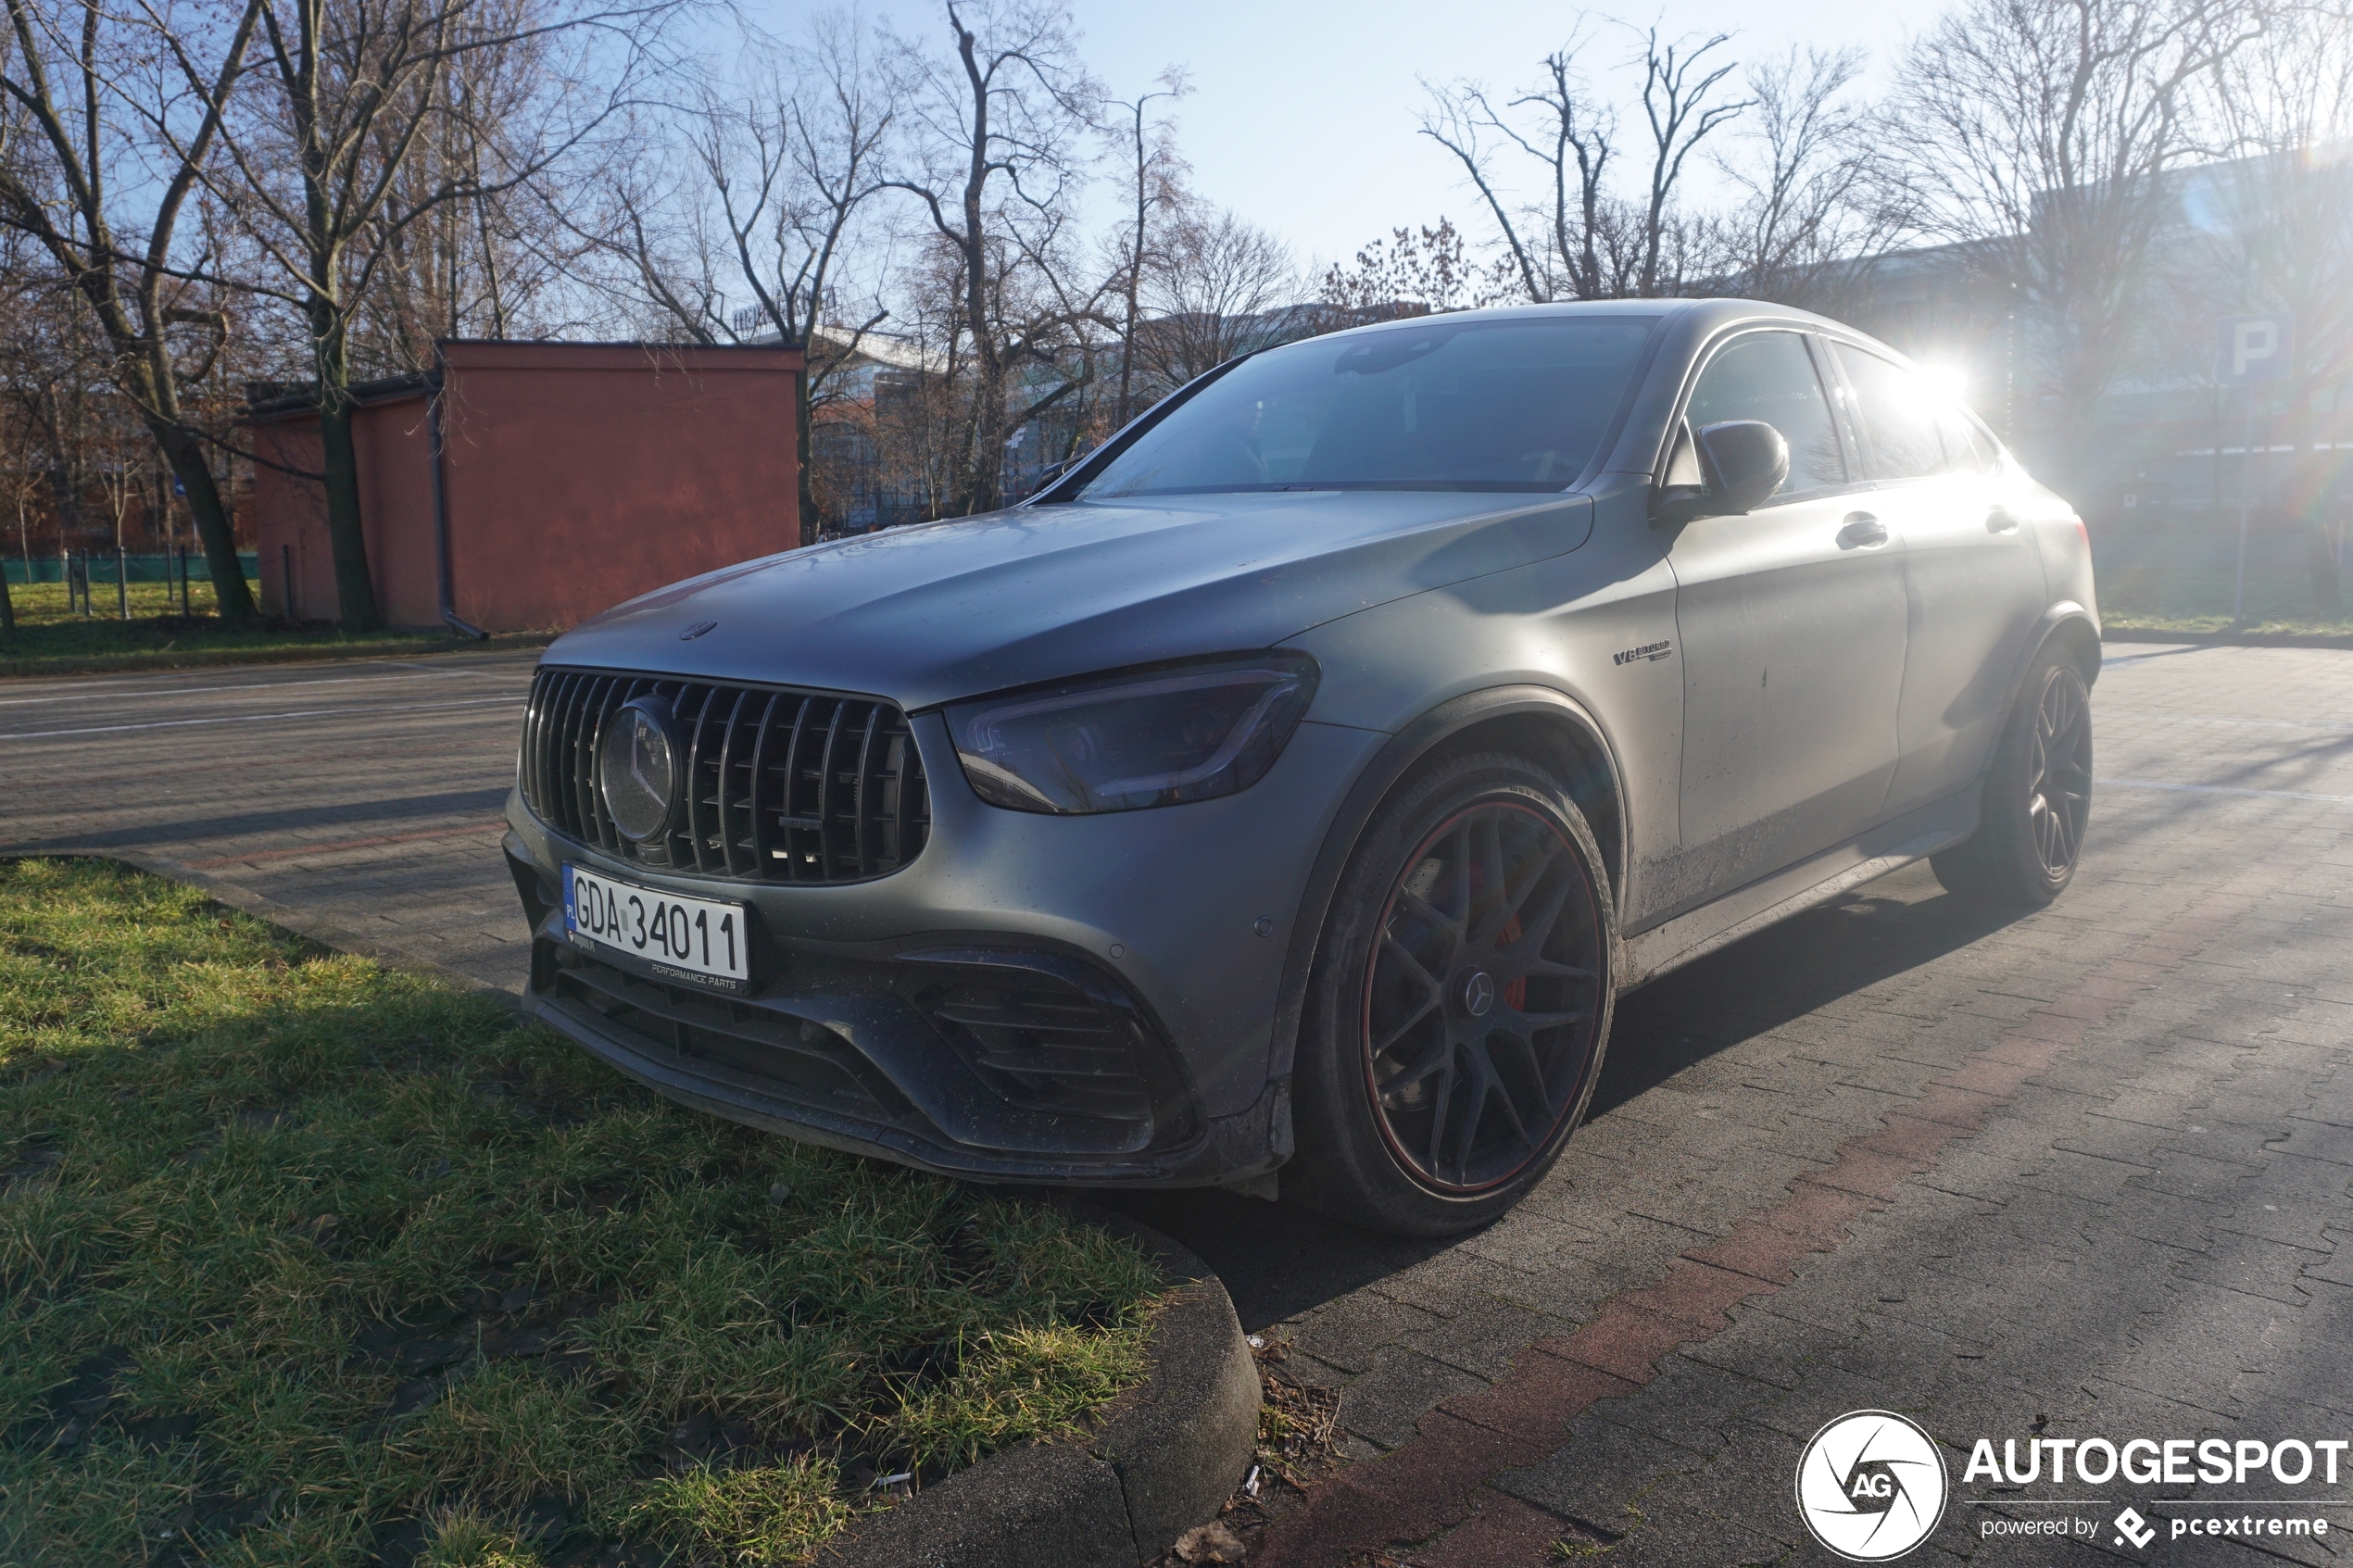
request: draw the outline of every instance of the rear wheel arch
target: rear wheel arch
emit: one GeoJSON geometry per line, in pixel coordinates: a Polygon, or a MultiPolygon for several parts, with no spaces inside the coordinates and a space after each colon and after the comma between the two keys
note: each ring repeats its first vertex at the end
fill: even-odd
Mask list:
{"type": "Polygon", "coordinates": [[[2029,673],[2045,650],[2056,646],[2064,648],[2076,663],[2087,686],[2095,683],[2102,660],[2102,644],[2098,629],[2087,608],[2070,602],[2056,605],[2046,611],[2012,673],[2007,707],[2014,705],[2029,673]]]}

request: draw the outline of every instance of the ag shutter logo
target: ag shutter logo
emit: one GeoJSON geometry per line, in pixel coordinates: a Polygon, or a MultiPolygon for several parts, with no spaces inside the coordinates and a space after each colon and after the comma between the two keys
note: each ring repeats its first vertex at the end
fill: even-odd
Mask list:
{"type": "Polygon", "coordinates": [[[1799,1461],[1795,1486],[1800,1515],[1817,1540],[1833,1553],[1851,1562],[1888,1562],[1913,1549],[1933,1531],[1944,1510],[1949,1486],[1942,1457],[1924,1429],[1902,1416],[1883,1411],[1861,1411],[1843,1415],[1824,1425],[1808,1443],[1799,1461]]]}

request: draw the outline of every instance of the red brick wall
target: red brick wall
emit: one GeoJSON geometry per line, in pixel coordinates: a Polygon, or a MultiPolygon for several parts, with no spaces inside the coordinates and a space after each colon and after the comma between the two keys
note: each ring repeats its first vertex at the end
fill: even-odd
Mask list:
{"type": "MultiPolygon", "coordinates": [[[[675,580],[799,545],[791,381],[800,360],[797,350],[454,343],[445,345],[445,462],[454,597],[459,616],[489,631],[567,628],[622,600],[675,580]]],[[[427,402],[421,394],[363,408],[355,418],[364,527],[380,608],[393,625],[439,624],[427,402]]],[[[265,608],[288,614],[284,567],[292,564],[292,609],[305,619],[334,619],[336,595],[317,483],[257,468],[256,509],[265,608]]],[[[315,420],[301,416],[258,426],[258,449],[299,468],[319,467],[315,420]]]]}

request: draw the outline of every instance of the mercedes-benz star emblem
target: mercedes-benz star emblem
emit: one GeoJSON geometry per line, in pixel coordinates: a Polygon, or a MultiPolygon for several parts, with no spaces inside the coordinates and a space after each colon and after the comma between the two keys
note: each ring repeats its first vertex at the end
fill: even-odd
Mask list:
{"type": "Polygon", "coordinates": [[[1814,1436],[1801,1456],[1796,1475],[1796,1500],[1804,1522],[1817,1540],[1835,1555],[1852,1562],[1879,1562],[1900,1557],[1920,1544],[1935,1528],[1946,1505],[1948,1483],[1942,1457],[1926,1431],[1906,1418],[1884,1411],[1860,1411],[1832,1420],[1814,1436]]]}
{"type": "Polygon", "coordinates": [[[677,788],[674,742],[669,705],[659,696],[644,696],[629,701],[608,721],[598,758],[598,783],[606,808],[617,830],[631,842],[642,845],[654,841],[668,830],[674,815],[677,788]]]}
{"type": "Polygon", "coordinates": [[[1465,1009],[1470,1016],[1476,1018],[1485,1016],[1491,1009],[1494,1000],[1495,989],[1491,977],[1483,971],[1471,973],[1464,983],[1462,994],[1465,1009]]]}

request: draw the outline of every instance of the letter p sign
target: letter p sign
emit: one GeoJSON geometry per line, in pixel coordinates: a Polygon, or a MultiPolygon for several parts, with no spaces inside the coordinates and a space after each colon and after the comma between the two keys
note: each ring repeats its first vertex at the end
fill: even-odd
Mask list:
{"type": "Polygon", "coordinates": [[[2245,384],[2284,380],[2291,372],[2293,358],[2293,315],[2285,311],[2267,314],[2221,318],[2219,321],[2216,380],[2222,384],[2245,384]]]}

